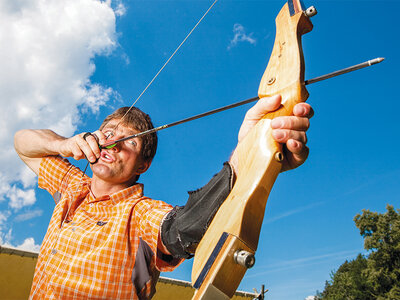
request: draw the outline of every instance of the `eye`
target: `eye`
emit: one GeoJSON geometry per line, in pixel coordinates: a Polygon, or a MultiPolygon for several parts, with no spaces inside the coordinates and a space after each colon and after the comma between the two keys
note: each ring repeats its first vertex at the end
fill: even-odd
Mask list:
{"type": "Polygon", "coordinates": [[[106,130],[105,132],[104,130],[104,135],[105,135],[107,139],[114,136],[114,132],[111,130],[106,130]]]}
{"type": "Polygon", "coordinates": [[[126,141],[130,147],[131,146],[136,147],[137,146],[137,142],[135,140],[131,139],[126,141]]]}

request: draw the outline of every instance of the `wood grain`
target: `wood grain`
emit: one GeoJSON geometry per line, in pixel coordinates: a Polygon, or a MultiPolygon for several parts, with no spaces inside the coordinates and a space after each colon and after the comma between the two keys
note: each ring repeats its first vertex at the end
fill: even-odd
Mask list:
{"type": "MultiPolygon", "coordinates": [[[[245,269],[235,264],[233,260],[233,253],[241,247],[245,247],[250,252],[254,253],[257,247],[267,199],[274,183],[281,170],[282,162],[276,159],[277,155],[282,153],[282,146],[273,140],[271,133],[270,122],[275,116],[292,115],[294,105],[307,99],[308,93],[304,85],[304,62],[301,44],[301,35],[312,30],[312,24],[302,11],[291,17],[289,13],[288,4],[285,4],[276,19],[277,30],[275,42],[269,63],[262,78],[259,89],[259,98],[278,94],[282,95],[282,104],[279,109],[266,115],[249,133],[236,149],[239,159],[239,169],[236,182],[230,194],[218,211],[196,250],[192,272],[192,283],[195,282],[223,232],[230,233],[230,242],[226,242],[223,249],[210,270],[203,284],[195,295],[193,299],[208,299],[206,291],[212,286],[211,291],[215,287],[229,297],[232,296],[244,275],[245,269]],[[236,242],[240,240],[240,247],[236,242]],[[238,267],[244,269],[239,271],[238,267]]],[[[217,297],[212,299],[224,299],[217,297]]]]}

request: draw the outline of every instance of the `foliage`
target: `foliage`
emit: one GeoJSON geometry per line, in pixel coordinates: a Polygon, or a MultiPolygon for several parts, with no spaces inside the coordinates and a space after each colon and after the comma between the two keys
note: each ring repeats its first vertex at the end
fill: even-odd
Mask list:
{"type": "Polygon", "coordinates": [[[356,225],[359,229],[361,235],[364,239],[364,248],[371,253],[366,257],[360,254],[353,260],[344,262],[336,272],[332,272],[331,276],[331,280],[326,282],[324,291],[321,294],[317,295],[317,299],[326,299],[330,300],[343,299],[379,299],[400,299],[400,210],[396,211],[393,207],[388,205],[386,214],[381,214],[367,210],[363,210],[362,214],[356,215],[354,219],[356,225]]]}

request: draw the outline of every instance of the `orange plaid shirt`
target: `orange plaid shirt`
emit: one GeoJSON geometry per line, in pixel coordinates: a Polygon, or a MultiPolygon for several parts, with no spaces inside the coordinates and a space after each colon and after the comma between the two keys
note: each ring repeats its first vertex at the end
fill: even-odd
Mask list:
{"type": "Polygon", "coordinates": [[[55,198],[56,205],[46,234],[42,244],[35,272],[30,299],[150,299],[155,291],[154,287],[160,271],[172,271],[182,261],[162,253],[158,248],[160,223],[165,215],[172,207],[163,202],[153,200],[143,196],[143,186],[138,184],[107,196],[95,198],[89,190],[91,179],[67,161],[59,157],[47,157],[42,159],[39,175],[39,187],[46,189],[55,198]],[[61,228],[62,221],[66,217],[66,221],[61,228]]]}

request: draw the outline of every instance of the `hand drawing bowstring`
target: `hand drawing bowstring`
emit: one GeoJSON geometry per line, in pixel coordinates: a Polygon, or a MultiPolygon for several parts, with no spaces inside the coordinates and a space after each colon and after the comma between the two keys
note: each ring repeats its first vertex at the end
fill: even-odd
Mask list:
{"type": "MultiPolygon", "coordinates": [[[[128,110],[117,123],[106,137],[107,139],[114,134],[118,127],[123,121],[126,116],[156,79],[163,70],[168,64],[175,55],[180,49],[193,32],[203,20],[209,12],[218,1],[219,0],[214,0],[214,1],[190,31],[179,45],[147,85],[144,89],[135,100],[128,110]]],[[[60,225],[59,231],[57,235],[55,240],[50,248],[50,255],[57,245],[63,226],[69,214],[72,203],[70,203],[67,211],[60,225]]],[[[32,294],[32,298],[34,297],[40,284],[50,259],[47,259],[46,263],[41,273],[40,277],[32,294]]],[[[89,165],[89,161],[88,161],[83,171],[77,188],[74,193],[74,198],[71,200],[75,199],[78,194],[79,188],[82,184],[83,179],[86,173],[87,169],[89,165]]],[[[56,269],[55,274],[58,271],[61,261],[60,261],[56,269]]]]}

